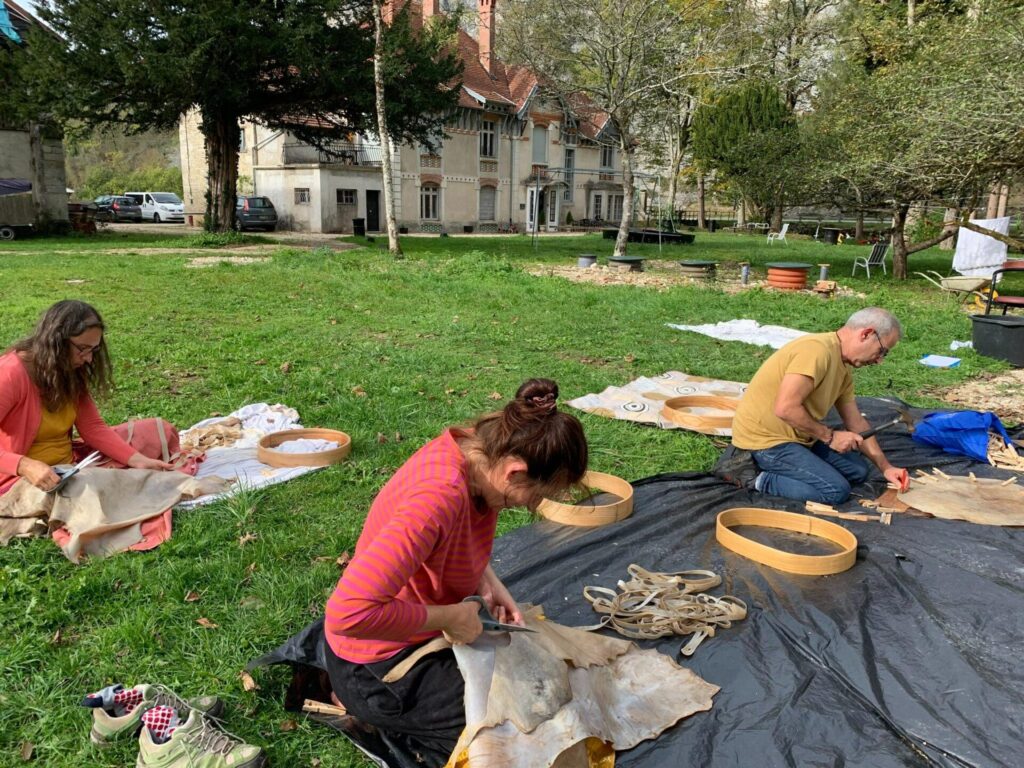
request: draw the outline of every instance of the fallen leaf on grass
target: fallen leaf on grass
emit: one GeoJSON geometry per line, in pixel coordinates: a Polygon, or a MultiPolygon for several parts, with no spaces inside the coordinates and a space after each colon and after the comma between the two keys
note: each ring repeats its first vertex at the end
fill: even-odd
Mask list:
{"type": "Polygon", "coordinates": [[[280,725],[280,730],[283,732],[288,732],[292,731],[297,730],[298,724],[294,719],[284,720],[280,725]]]}
{"type": "Polygon", "coordinates": [[[488,395],[488,399],[495,400],[502,400],[505,398],[500,393],[495,391],[488,395]]]}
{"type": "Polygon", "coordinates": [[[32,759],[35,746],[31,741],[23,741],[20,746],[20,756],[23,761],[28,761],[32,759]]]}
{"type": "Polygon", "coordinates": [[[201,617],[195,622],[206,629],[211,629],[218,628],[219,625],[204,617],[201,617]]]}
{"type": "Polygon", "coordinates": [[[186,595],[184,599],[185,602],[196,602],[201,599],[201,595],[195,591],[189,591],[186,595]]]}
{"type": "Polygon", "coordinates": [[[310,768],[320,768],[322,764],[321,758],[312,758],[310,765],[310,768]]]}
{"type": "Polygon", "coordinates": [[[51,644],[56,645],[61,642],[61,629],[58,628],[55,632],[51,640],[51,644]]]}
{"type": "Polygon", "coordinates": [[[239,675],[244,690],[248,692],[259,690],[260,687],[249,673],[243,670],[239,675]]]}
{"type": "Polygon", "coordinates": [[[625,362],[629,363],[633,363],[636,359],[635,355],[629,354],[623,358],[625,362]]]}
{"type": "Polygon", "coordinates": [[[376,439],[378,444],[387,444],[388,440],[387,436],[379,432],[376,439]]]}
{"type": "Polygon", "coordinates": [[[395,432],[394,438],[395,442],[401,442],[403,439],[403,435],[399,432],[395,432]]]}
{"type": "Polygon", "coordinates": [[[238,539],[238,543],[239,547],[243,547],[247,544],[258,539],[258,534],[254,533],[246,533],[238,539]]]}
{"type": "Polygon", "coordinates": [[[292,365],[289,361],[281,364],[280,369],[281,372],[286,374],[290,372],[292,365]]]}
{"type": "Polygon", "coordinates": [[[364,389],[359,385],[355,385],[357,386],[352,387],[351,392],[355,395],[359,397],[366,397],[367,395],[364,389]]]}
{"type": "Polygon", "coordinates": [[[257,563],[253,562],[248,565],[246,569],[246,570],[248,574],[252,574],[256,571],[257,567],[257,563]]]}

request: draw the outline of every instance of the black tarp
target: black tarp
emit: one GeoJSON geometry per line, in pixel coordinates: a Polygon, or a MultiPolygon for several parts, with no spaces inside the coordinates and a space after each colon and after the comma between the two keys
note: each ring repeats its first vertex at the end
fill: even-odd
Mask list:
{"type": "MultiPolygon", "coordinates": [[[[857,563],[846,573],[825,577],[793,576],[759,565],[720,547],[713,536],[716,513],[734,506],[758,506],[801,511],[800,503],[752,494],[695,472],[652,477],[635,483],[634,514],[623,522],[596,529],[573,529],[542,521],[497,539],[492,562],[518,599],[543,604],[548,617],[565,625],[591,625],[597,618],[580,595],[585,584],[613,587],[633,561],[651,570],[711,569],[725,580],[712,594],[732,594],[748,602],[749,617],[704,642],[689,661],[677,655],[684,638],[647,642],[722,688],[710,712],[696,714],[654,739],[618,755],[619,768],[677,768],[681,766],[1021,766],[1024,762],[1024,535],[1020,530],[897,515],[892,525],[838,521],[859,536],[857,563]]],[[[916,444],[901,427],[878,436],[892,463],[912,469],[938,466],[950,474],[1004,477],[1009,474],[916,444]]],[[[317,663],[318,629],[298,635],[259,662],[317,663]]],[[[892,406],[883,401],[862,399],[858,402],[873,424],[893,417],[892,406]]],[[[408,756],[382,753],[378,742],[376,752],[394,768],[410,765],[408,756]]],[[[854,490],[861,497],[874,498],[884,485],[878,480],[854,490]]],[[[853,499],[844,508],[859,509],[853,499]]]]}

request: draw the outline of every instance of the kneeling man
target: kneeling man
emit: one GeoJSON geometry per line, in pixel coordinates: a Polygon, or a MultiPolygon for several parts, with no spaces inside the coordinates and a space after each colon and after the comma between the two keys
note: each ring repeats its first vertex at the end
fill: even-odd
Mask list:
{"type": "MultiPolygon", "coordinates": [[[[874,437],[864,439],[858,434],[871,428],[856,406],[851,369],[880,363],[903,336],[900,322],[888,311],[874,307],[859,310],[836,332],[809,334],[788,343],[767,359],[753,378],[740,403],[733,422],[733,447],[750,452],[759,471],[752,481],[756,491],[788,498],[835,504],[848,500],[852,486],[865,480],[869,471],[866,456],[890,482],[899,485],[906,476],[904,469],[892,466],[874,437]],[[821,422],[834,405],[846,429],[835,431],[821,422]]],[[[739,480],[735,456],[731,480],[739,480]]]]}

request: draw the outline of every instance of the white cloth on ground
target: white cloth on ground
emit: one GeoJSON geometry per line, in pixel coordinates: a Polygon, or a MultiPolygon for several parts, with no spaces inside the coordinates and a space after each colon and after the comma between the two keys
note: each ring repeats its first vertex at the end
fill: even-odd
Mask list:
{"type": "MultiPolygon", "coordinates": [[[[288,481],[323,467],[273,468],[257,460],[256,454],[258,441],[267,434],[284,430],[301,428],[298,411],[282,404],[257,403],[244,406],[229,414],[242,422],[242,437],[231,446],[210,448],[206,453],[206,458],[198,465],[197,478],[216,476],[236,480],[231,488],[225,492],[184,501],[178,506],[188,508],[207,504],[228,497],[245,489],[256,489],[288,481]]],[[[219,416],[200,421],[181,434],[183,443],[190,430],[217,422],[226,417],[219,416]]],[[[332,445],[315,450],[324,450],[337,445],[332,445]]],[[[309,448],[298,452],[313,452],[309,448]]]]}
{"type": "Polygon", "coordinates": [[[274,450],[284,453],[310,453],[321,452],[336,449],[340,445],[335,441],[320,439],[301,438],[287,441],[286,441],[274,447],[274,450]]]}
{"type": "Polygon", "coordinates": [[[698,333],[703,335],[728,341],[737,341],[779,349],[787,343],[806,334],[807,332],[782,326],[768,325],[761,325],[757,321],[745,319],[736,319],[713,324],[695,325],[667,324],[670,328],[698,333]]]}
{"type": "MultiPolygon", "coordinates": [[[[963,275],[991,278],[994,271],[1002,266],[1006,259],[1007,245],[987,235],[960,227],[956,249],[952,265],[953,269],[963,275]]],[[[1008,234],[1010,217],[1001,218],[972,220],[972,223],[980,227],[994,231],[1004,235],[1008,234]]]]}

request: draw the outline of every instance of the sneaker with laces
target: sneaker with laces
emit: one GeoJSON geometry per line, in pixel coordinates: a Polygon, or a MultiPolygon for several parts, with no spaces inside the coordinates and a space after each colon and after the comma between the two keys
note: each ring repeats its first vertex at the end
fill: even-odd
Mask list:
{"type": "Polygon", "coordinates": [[[215,718],[223,712],[223,703],[215,696],[198,697],[187,701],[163,686],[141,684],[129,689],[118,683],[83,698],[82,705],[93,709],[93,720],[90,736],[91,741],[98,746],[105,746],[116,739],[135,735],[141,727],[142,714],[156,706],[171,706],[182,712],[195,710],[205,716],[215,718]]]}
{"type": "Polygon", "coordinates": [[[139,753],[135,768],[258,768],[266,764],[266,756],[260,748],[245,743],[217,727],[194,709],[184,723],[175,725],[175,716],[159,718],[159,724],[141,729],[139,740],[139,753]],[[158,744],[161,738],[167,739],[158,744]]]}
{"type": "Polygon", "coordinates": [[[730,445],[723,453],[716,464],[712,472],[718,478],[739,488],[754,489],[756,479],[760,471],[751,452],[730,445]]]}

